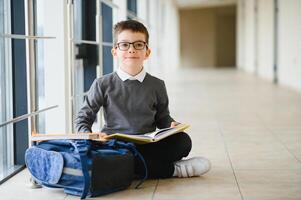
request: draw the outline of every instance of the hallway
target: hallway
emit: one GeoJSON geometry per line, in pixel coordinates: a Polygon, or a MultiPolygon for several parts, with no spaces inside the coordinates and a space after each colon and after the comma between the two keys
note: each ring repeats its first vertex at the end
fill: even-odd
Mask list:
{"type": "MultiPolygon", "coordinates": [[[[142,188],[138,190],[131,189],[113,194],[92,199],[157,199],[164,199],[227,200],[301,200],[301,94],[294,91],[265,81],[252,75],[233,69],[222,69],[218,70],[208,69],[183,69],[171,71],[161,76],[165,80],[170,99],[170,109],[173,117],[180,122],[190,123],[191,127],[188,131],[193,141],[193,148],[190,156],[202,155],[212,161],[212,170],[204,176],[199,178],[181,179],[151,180],[144,183],[142,188]]],[[[29,173],[25,170],[0,186],[1,198],[9,200],[18,199],[64,199],[68,200],[79,198],[65,195],[62,191],[39,189],[33,190],[28,188],[29,173]]]]}

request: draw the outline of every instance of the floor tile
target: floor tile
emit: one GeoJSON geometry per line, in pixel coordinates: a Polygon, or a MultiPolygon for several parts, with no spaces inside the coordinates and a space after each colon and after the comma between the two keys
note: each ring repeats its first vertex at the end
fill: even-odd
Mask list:
{"type": "Polygon", "coordinates": [[[30,175],[27,169],[25,169],[0,186],[0,193],[1,199],[10,200],[22,200],[26,199],[31,200],[45,199],[45,197],[51,197],[52,200],[64,200],[66,196],[66,194],[60,189],[56,189],[42,188],[34,189],[30,188],[30,175]]]}
{"type": "MultiPolygon", "coordinates": [[[[119,199],[126,200],[139,200],[143,199],[147,200],[151,200],[155,190],[158,180],[147,180],[137,189],[135,189],[135,187],[137,183],[137,181],[134,181],[131,186],[131,187],[125,190],[109,194],[97,197],[90,198],[88,199],[102,200],[121,200],[119,199]]],[[[65,199],[68,200],[76,200],[80,199],[78,197],[67,195],[69,196],[65,199]]]]}
{"type": "Polygon", "coordinates": [[[238,180],[243,196],[245,200],[300,200],[301,194],[301,170],[236,170],[235,174],[236,173],[238,180]]]}
{"type": "Polygon", "coordinates": [[[178,178],[164,180],[160,180],[154,196],[154,200],[177,199],[191,199],[200,200],[198,199],[207,200],[214,200],[218,199],[231,200],[240,200],[240,194],[237,188],[237,186],[231,170],[218,169],[214,169],[203,177],[187,178],[182,179],[178,178]]]}

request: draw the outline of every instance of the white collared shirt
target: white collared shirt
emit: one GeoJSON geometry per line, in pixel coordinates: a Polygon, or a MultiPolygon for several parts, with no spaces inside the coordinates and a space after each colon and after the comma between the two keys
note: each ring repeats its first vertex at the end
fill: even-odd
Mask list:
{"type": "Polygon", "coordinates": [[[123,69],[118,68],[117,72],[116,70],[118,76],[120,77],[122,81],[131,80],[138,80],[139,82],[143,82],[144,79],[146,75],[146,72],[144,68],[143,67],[142,71],[137,74],[138,75],[132,76],[130,75],[122,70],[123,69]]]}

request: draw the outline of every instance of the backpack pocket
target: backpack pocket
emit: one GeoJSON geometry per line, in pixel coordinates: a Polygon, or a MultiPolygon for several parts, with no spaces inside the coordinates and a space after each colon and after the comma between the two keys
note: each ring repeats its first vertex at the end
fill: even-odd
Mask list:
{"type": "Polygon", "coordinates": [[[109,193],[121,190],[126,188],[130,186],[133,179],[134,173],[134,156],[129,151],[124,154],[115,154],[108,156],[97,156],[93,158],[92,172],[91,181],[91,190],[92,196],[95,196],[109,193]]]}

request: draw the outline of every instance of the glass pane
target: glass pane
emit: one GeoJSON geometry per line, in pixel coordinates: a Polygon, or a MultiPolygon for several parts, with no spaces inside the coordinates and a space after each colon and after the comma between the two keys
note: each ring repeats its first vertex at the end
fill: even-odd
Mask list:
{"type": "MultiPolygon", "coordinates": [[[[35,80],[36,98],[36,110],[38,110],[46,107],[45,102],[45,86],[44,79],[45,81],[44,59],[44,41],[42,40],[38,40],[40,41],[35,41],[36,65],[36,76],[35,80]]],[[[41,36],[45,35],[44,34],[44,24],[43,26],[44,18],[44,0],[37,0],[34,5],[35,7],[35,34],[41,36]]],[[[45,133],[45,113],[40,113],[36,118],[36,131],[40,133],[45,133]]]]}
{"type": "MultiPolygon", "coordinates": [[[[42,40],[37,40],[39,41],[34,41],[35,43],[35,53],[36,57],[35,61],[36,67],[35,71],[36,71],[35,77],[36,106],[36,110],[38,110],[42,109],[46,107],[45,102],[45,81],[44,83],[45,77],[44,55],[44,41],[42,40]]],[[[35,11],[35,27],[35,34],[40,36],[44,36],[45,35],[44,14],[43,14],[45,10],[44,0],[36,0],[38,1],[34,1],[35,11]]],[[[45,113],[40,113],[36,118],[36,131],[39,133],[45,133],[45,113]]]]}
{"type": "Polygon", "coordinates": [[[102,7],[103,25],[102,29],[103,35],[103,41],[112,44],[111,46],[103,46],[103,56],[102,54],[103,60],[103,64],[102,62],[103,70],[103,75],[113,72],[113,58],[111,52],[111,50],[113,46],[113,36],[112,32],[113,26],[113,12],[112,8],[102,3],[102,7]]]}
{"type": "Polygon", "coordinates": [[[104,46],[103,49],[103,74],[107,74],[113,72],[113,60],[111,52],[111,47],[104,46]]]}
{"type": "Polygon", "coordinates": [[[112,31],[113,27],[113,13],[112,8],[107,5],[103,3],[101,7],[102,9],[101,13],[102,11],[103,22],[102,20],[103,27],[102,25],[103,38],[103,42],[107,42],[112,43],[113,39],[112,31]]]}
{"type": "Polygon", "coordinates": [[[96,41],[96,0],[74,0],[74,39],[77,40],[83,40],[96,41]]]}
{"type": "Polygon", "coordinates": [[[72,99],[73,99],[73,111],[74,117],[73,115],[74,118],[81,107],[84,99],[85,92],[87,92],[97,75],[97,71],[96,71],[98,63],[98,46],[96,45],[79,43],[74,45],[75,50],[74,65],[74,95],[72,99]]]}
{"type": "MultiPolygon", "coordinates": [[[[45,102],[45,75],[44,56],[44,50],[43,52],[44,47],[44,43],[41,39],[40,41],[35,41],[35,45],[36,59],[36,77],[35,81],[36,97],[36,110],[39,110],[47,107],[46,103],[45,102]]],[[[45,133],[45,113],[40,113],[36,118],[36,124],[37,132],[41,133],[45,133]]]]}
{"type": "Polygon", "coordinates": [[[127,0],[127,9],[133,13],[133,14],[137,15],[137,1],[135,0],[127,0]]]}

